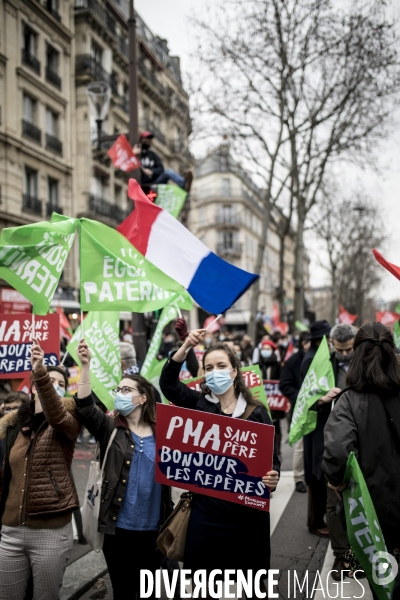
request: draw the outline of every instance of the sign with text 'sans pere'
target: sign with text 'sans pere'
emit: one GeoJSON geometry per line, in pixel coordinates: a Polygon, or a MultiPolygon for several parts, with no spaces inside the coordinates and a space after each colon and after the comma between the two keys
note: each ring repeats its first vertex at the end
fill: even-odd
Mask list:
{"type": "Polygon", "coordinates": [[[168,485],[177,487],[269,512],[270,492],[262,482],[262,477],[273,468],[274,427],[269,425],[162,404],[157,404],[156,445],[157,449],[156,470],[156,481],[168,485]]]}
{"type": "MultiPolygon", "coordinates": [[[[32,320],[31,315],[21,314],[0,314],[0,378],[23,378],[31,372],[32,320]]],[[[55,366],[59,365],[60,345],[60,315],[57,313],[35,318],[35,336],[43,350],[45,355],[43,362],[45,366],[55,366]]]]}

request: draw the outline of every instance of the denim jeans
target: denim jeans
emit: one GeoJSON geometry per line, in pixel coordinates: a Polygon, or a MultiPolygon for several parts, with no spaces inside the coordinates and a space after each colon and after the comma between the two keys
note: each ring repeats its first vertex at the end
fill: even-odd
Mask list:
{"type": "Polygon", "coordinates": [[[171,169],[168,168],[163,171],[163,173],[158,176],[155,181],[152,182],[152,184],[166,184],[170,180],[177,184],[179,187],[184,188],[185,184],[185,178],[181,176],[177,173],[171,169]]]}

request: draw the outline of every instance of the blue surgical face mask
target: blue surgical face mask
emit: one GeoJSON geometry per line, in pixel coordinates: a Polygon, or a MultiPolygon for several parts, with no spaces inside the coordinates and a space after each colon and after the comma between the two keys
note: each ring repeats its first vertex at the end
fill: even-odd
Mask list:
{"type": "Polygon", "coordinates": [[[270,350],[266,350],[262,349],[261,352],[261,356],[264,358],[268,358],[272,356],[272,351],[270,350]]]}
{"type": "Polygon", "coordinates": [[[215,370],[216,369],[206,374],[206,384],[214,394],[219,395],[224,393],[233,385],[233,381],[230,376],[230,373],[233,369],[231,371],[227,370],[215,370]]]}
{"type": "Polygon", "coordinates": [[[132,398],[135,396],[139,396],[142,394],[122,394],[121,392],[117,392],[114,399],[114,404],[115,408],[121,415],[126,416],[130,414],[138,406],[141,404],[135,405],[132,402],[132,398]]]}
{"type": "Polygon", "coordinates": [[[65,388],[61,388],[57,383],[53,383],[54,388],[59,397],[65,397],[66,392],[65,388]]]}

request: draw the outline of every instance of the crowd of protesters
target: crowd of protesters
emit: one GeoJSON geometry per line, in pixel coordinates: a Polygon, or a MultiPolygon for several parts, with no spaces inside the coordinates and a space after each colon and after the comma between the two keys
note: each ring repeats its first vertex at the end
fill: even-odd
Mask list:
{"type": "MultiPolygon", "coordinates": [[[[316,428],[295,444],[293,459],[295,491],[309,494],[304,524],[312,534],[330,539],[335,559],[331,575],[336,580],[364,575],[349,542],[345,524],[337,509],[343,485],[345,467],[351,450],[356,453],[373,501],[389,552],[399,561],[400,519],[397,508],[400,480],[400,363],[391,332],[381,323],[365,324],[358,331],[351,325],[314,321],[307,330],[292,335],[266,328],[262,310],[257,316],[257,335],[254,342],[247,333],[219,325],[213,333],[202,328],[189,331],[184,318],[166,328],[157,358],[166,359],[159,385],[164,396],[175,405],[212,414],[275,425],[273,468],[261,480],[272,492],[279,486],[282,437],[288,430],[302,383],[324,337],[328,340],[335,385],[311,407],[316,413],[316,428]],[[252,397],[245,384],[240,367],[258,365],[263,380],[279,381],[280,391],[290,400],[287,411],[268,411],[263,404],[252,397]],[[182,371],[206,378],[200,392],[188,388],[181,380],[182,371]]],[[[158,569],[163,558],[155,546],[159,529],[173,509],[170,487],[156,483],[154,475],[156,457],[155,434],[157,402],[161,401],[159,390],[141,376],[130,331],[121,332],[120,346],[122,378],[114,392],[115,408],[109,413],[90,387],[90,349],[82,339],[77,350],[81,365],[77,396],[68,397],[67,358],[64,366],[43,367],[44,354],[38,342],[32,343],[32,393],[9,392],[0,403],[0,510],[1,528],[0,551],[0,600],[57,600],[72,546],[72,517],[75,513],[80,537],[85,542],[81,529],[79,503],[71,468],[74,450],[84,428],[99,447],[100,462],[104,461],[104,476],[97,530],[104,535],[103,550],[116,600],[126,598],[126,576],[129,572],[130,598],[140,598],[139,569],[158,569]]],[[[187,569],[268,569],[270,560],[269,513],[197,493],[192,503],[183,564],[187,569]],[[262,550],[252,542],[261,535],[264,541],[262,550]]]]}

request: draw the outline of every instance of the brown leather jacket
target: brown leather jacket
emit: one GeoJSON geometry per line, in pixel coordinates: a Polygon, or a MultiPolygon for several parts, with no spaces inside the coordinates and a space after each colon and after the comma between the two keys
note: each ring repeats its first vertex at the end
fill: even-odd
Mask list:
{"type": "Polygon", "coordinates": [[[30,438],[27,445],[26,498],[22,517],[25,522],[33,517],[54,517],[71,511],[79,507],[79,501],[71,474],[71,465],[76,440],[80,430],[80,425],[75,415],[75,403],[73,398],[59,398],[45,368],[43,367],[33,374],[33,380],[43,407],[44,419],[35,434],[33,427],[33,413],[31,405],[22,405],[18,411],[13,411],[0,420],[0,439],[4,439],[5,453],[2,474],[0,509],[0,519],[4,512],[11,479],[11,471],[9,462],[10,452],[19,434],[30,438]]]}

